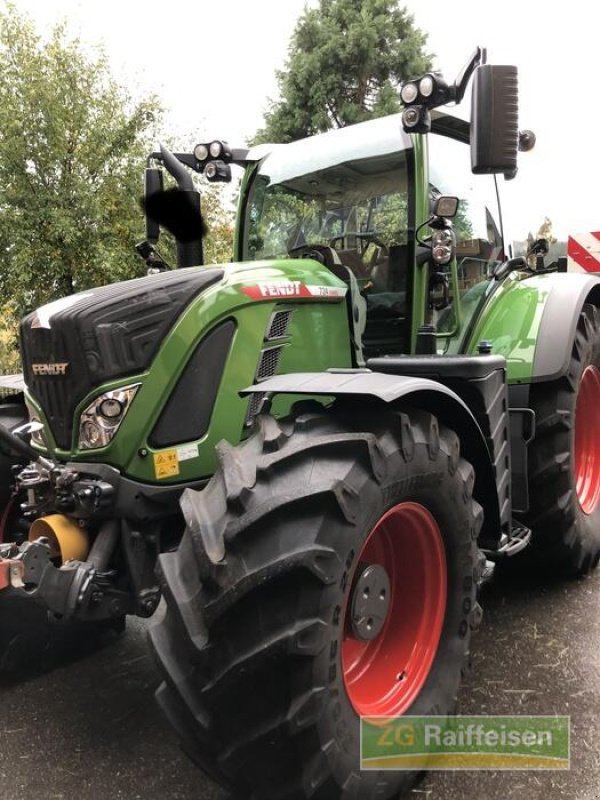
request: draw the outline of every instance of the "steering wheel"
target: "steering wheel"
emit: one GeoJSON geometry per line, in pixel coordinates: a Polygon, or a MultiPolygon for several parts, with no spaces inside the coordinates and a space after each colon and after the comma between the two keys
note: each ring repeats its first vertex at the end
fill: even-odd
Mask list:
{"type": "Polygon", "coordinates": [[[329,267],[334,264],[331,252],[332,248],[326,245],[316,244],[304,244],[295,247],[288,250],[288,255],[292,258],[307,259],[311,259],[329,267]]]}
{"type": "Polygon", "coordinates": [[[376,233],[368,232],[346,231],[345,233],[331,238],[329,241],[330,246],[336,248],[335,242],[348,238],[353,237],[364,240],[368,243],[372,243],[380,247],[385,249],[385,252],[388,252],[388,246],[380,239],[376,233]]]}

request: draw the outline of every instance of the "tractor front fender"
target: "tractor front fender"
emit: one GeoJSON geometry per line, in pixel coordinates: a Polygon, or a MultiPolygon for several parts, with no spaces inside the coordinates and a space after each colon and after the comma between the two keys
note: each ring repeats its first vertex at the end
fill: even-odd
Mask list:
{"type": "Polygon", "coordinates": [[[497,483],[490,453],[484,436],[474,416],[458,395],[445,385],[425,378],[380,373],[367,370],[332,370],[321,373],[293,373],[276,376],[244,389],[240,394],[266,393],[273,395],[294,395],[353,400],[360,402],[368,398],[372,401],[393,404],[403,401],[412,408],[425,410],[435,415],[441,424],[455,431],[460,440],[462,456],[473,465],[475,472],[474,496],[484,509],[484,524],[480,537],[480,546],[491,550],[496,549],[510,531],[510,497],[505,486],[497,483]]]}

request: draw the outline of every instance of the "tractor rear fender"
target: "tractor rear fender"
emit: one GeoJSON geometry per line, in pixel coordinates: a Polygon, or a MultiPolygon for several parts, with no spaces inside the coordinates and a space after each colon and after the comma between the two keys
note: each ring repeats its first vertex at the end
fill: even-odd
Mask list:
{"type": "MultiPolygon", "coordinates": [[[[365,399],[386,404],[397,404],[401,401],[414,409],[422,409],[435,415],[441,424],[455,431],[460,440],[462,456],[474,466],[475,476],[474,496],[484,510],[484,523],[480,537],[480,545],[486,549],[495,550],[509,531],[510,514],[500,513],[511,507],[504,495],[506,488],[497,486],[491,457],[483,433],[469,408],[451,389],[437,382],[424,378],[384,374],[365,370],[333,370],[321,373],[294,373],[276,376],[249,387],[240,393],[244,395],[260,392],[272,395],[294,395],[354,400],[364,406],[365,399]]],[[[372,407],[364,413],[374,413],[372,407]]]]}
{"type": "Polygon", "coordinates": [[[600,276],[567,274],[559,276],[566,279],[555,284],[546,301],[539,328],[533,367],[532,382],[552,381],[566,374],[570,365],[576,328],[584,304],[589,303],[600,307],[600,276]]]}
{"type": "Polygon", "coordinates": [[[577,323],[584,304],[591,303],[600,306],[600,275],[549,272],[536,274],[513,273],[490,295],[465,349],[466,353],[476,353],[480,342],[485,339],[492,344],[492,353],[506,357],[508,381],[513,385],[554,381],[566,374],[570,361],[577,323]]]}

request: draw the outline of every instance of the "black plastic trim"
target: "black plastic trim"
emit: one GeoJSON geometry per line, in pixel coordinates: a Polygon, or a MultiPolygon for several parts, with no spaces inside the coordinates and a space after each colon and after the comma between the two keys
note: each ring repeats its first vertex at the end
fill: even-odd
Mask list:
{"type": "MultiPolygon", "coordinates": [[[[510,429],[508,410],[508,396],[506,378],[506,359],[498,355],[454,355],[444,356],[421,356],[397,356],[368,360],[368,367],[381,372],[403,375],[417,375],[437,381],[452,390],[464,403],[473,415],[485,439],[494,472],[497,497],[500,511],[500,527],[503,533],[510,536],[512,511],[512,503],[510,429]]],[[[491,533],[484,526],[484,535],[491,533]]],[[[464,450],[466,442],[461,442],[464,450]]],[[[454,428],[450,420],[449,426],[454,428]]]]}
{"type": "Polygon", "coordinates": [[[230,318],[210,331],[199,343],[188,361],[167,401],[149,438],[149,444],[156,448],[162,448],[181,443],[195,441],[201,438],[208,429],[215,401],[220,385],[227,358],[236,328],[236,322],[230,318]]]}
{"type": "Polygon", "coordinates": [[[66,466],[76,471],[82,479],[89,478],[102,480],[111,485],[115,491],[113,504],[105,509],[103,517],[122,517],[131,523],[140,525],[180,514],[179,500],[183,491],[187,488],[199,490],[207,484],[208,478],[176,484],[164,485],[147,484],[122,476],[117,469],[108,465],[88,462],[68,462],[66,466]]]}

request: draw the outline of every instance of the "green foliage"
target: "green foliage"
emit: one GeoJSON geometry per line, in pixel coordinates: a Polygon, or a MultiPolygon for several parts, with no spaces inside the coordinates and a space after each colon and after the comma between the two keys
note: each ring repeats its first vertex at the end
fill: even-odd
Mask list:
{"type": "Polygon", "coordinates": [[[431,57],[424,50],[427,36],[414,26],[412,16],[394,0],[320,0],[319,8],[306,10],[300,19],[292,36],[286,68],[277,74],[281,100],[272,104],[265,116],[265,126],[256,134],[255,142],[288,142],[316,133],[396,112],[400,108],[397,88],[400,81],[418,76],[431,67],[431,57]]]}
{"type": "Polygon", "coordinates": [[[8,304],[0,306],[0,374],[8,374],[20,372],[20,359],[17,334],[18,326],[12,307],[8,304]]]}
{"type": "Polygon", "coordinates": [[[204,250],[204,264],[213,264],[231,262],[233,257],[233,245],[235,218],[234,206],[229,204],[225,196],[226,190],[222,184],[208,184],[204,181],[200,188],[201,194],[202,212],[208,228],[208,232],[203,242],[204,250]]]}
{"type": "Polygon", "coordinates": [[[473,224],[470,218],[469,211],[469,201],[461,198],[457,214],[453,220],[453,226],[456,239],[457,242],[461,242],[471,240],[474,234],[473,224]]]}
{"type": "Polygon", "coordinates": [[[161,109],[153,96],[137,102],[111,76],[105,56],[89,57],[79,41],[68,39],[64,26],[56,27],[44,42],[30,21],[9,4],[0,13],[0,245],[3,263],[0,278],[0,305],[9,302],[17,315],[49,300],[93,286],[143,274],[145,268],[134,252],[133,245],[143,234],[143,219],[138,205],[145,157],[151,148],[154,123],[161,109]]]}

